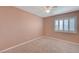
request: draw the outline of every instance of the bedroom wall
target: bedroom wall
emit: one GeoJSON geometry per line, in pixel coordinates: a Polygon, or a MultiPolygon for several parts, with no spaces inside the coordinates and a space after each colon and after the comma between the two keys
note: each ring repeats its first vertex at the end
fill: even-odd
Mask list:
{"type": "Polygon", "coordinates": [[[0,50],[2,50],[15,45],[19,43],[24,42],[33,38],[38,37],[42,35],[43,25],[43,21],[41,17],[40,19],[40,17],[27,12],[21,10],[14,7],[0,7],[0,50]]]}
{"type": "Polygon", "coordinates": [[[65,40],[79,43],[79,11],[74,11],[76,12],[66,13],[59,15],[48,17],[44,18],[44,35],[46,36],[50,36],[56,38],[65,40]],[[77,33],[73,34],[75,33],[69,33],[59,32],[55,32],[54,29],[54,17],[65,17],[66,16],[77,16],[77,33]]]}

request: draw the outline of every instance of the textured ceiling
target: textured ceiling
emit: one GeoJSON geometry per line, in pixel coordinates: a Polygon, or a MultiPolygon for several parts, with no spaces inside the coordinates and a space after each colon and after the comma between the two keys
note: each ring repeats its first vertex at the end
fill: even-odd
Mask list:
{"type": "Polygon", "coordinates": [[[43,17],[53,16],[56,15],[70,12],[74,11],[79,10],[79,6],[59,6],[52,8],[51,12],[50,13],[46,13],[43,7],[44,6],[18,6],[15,8],[18,8],[27,12],[29,12],[38,16],[43,17]]]}

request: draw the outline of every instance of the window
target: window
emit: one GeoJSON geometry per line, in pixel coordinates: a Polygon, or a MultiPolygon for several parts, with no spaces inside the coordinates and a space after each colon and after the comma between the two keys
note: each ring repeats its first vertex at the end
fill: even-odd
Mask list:
{"type": "Polygon", "coordinates": [[[71,22],[69,24],[70,32],[74,32],[76,28],[75,27],[76,23],[75,22],[75,18],[73,16],[69,21],[71,22]]]}
{"type": "Polygon", "coordinates": [[[58,20],[55,20],[55,30],[58,31],[58,20]]]}
{"type": "Polygon", "coordinates": [[[55,21],[55,31],[60,32],[68,32],[73,33],[77,32],[77,27],[76,23],[77,25],[76,19],[77,21],[77,17],[76,16],[72,16],[70,17],[60,18],[56,18],[55,21]]]}
{"type": "Polygon", "coordinates": [[[62,31],[63,31],[63,20],[58,20],[60,21],[59,24],[59,30],[62,31]]]}
{"type": "Polygon", "coordinates": [[[64,22],[64,31],[67,32],[68,32],[68,19],[65,19],[64,22]]]}

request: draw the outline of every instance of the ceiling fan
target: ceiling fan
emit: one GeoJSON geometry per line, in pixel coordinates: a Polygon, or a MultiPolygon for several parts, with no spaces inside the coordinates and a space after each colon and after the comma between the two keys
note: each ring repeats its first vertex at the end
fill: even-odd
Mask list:
{"type": "Polygon", "coordinates": [[[44,9],[46,13],[50,13],[53,8],[57,6],[43,6],[44,9]]]}

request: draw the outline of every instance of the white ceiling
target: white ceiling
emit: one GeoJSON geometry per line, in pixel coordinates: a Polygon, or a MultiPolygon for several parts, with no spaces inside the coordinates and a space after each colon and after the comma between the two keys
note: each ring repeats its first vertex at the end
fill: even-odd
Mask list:
{"type": "Polygon", "coordinates": [[[46,13],[44,9],[43,10],[43,6],[18,6],[15,8],[18,8],[27,12],[29,12],[38,16],[43,17],[53,16],[56,15],[66,13],[74,11],[79,10],[79,6],[58,6],[52,9],[50,13],[46,13]]]}

